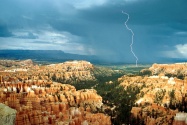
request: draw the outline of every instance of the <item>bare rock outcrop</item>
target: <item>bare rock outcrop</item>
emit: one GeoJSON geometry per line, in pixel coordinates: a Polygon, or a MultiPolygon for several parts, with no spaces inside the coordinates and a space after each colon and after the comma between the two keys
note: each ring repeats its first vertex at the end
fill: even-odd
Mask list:
{"type": "Polygon", "coordinates": [[[4,104],[0,103],[0,125],[14,125],[15,124],[16,114],[17,111],[16,110],[11,108],[4,104]]]}
{"type": "Polygon", "coordinates": [[[26,59],[28,60],[20,60],[22,61],[18,60],[0,60],[0,66],[9,67],[21,67],[26,66],[30,67],[34,65],[33,61],[30,59],[26,59]]]}

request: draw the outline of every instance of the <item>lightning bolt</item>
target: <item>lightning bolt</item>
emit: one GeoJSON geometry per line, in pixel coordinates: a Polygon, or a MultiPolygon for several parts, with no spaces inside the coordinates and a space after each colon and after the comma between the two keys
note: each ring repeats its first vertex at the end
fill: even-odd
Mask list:
{"type": "Polygon", "coordinates": [[[123,11],[121,12],[126,15],[127,15],[127,19],[124,24],[125,24],[126,28],[132,33],[132,40],[130,45],[131,51],[131,52],[136,59],[136,68],[138,65],[138,58],[134,52],[133,49],[134,38],[134,34],[133,30],[128,27],[127,23],[129,19],[129,14],[123,11]]]}

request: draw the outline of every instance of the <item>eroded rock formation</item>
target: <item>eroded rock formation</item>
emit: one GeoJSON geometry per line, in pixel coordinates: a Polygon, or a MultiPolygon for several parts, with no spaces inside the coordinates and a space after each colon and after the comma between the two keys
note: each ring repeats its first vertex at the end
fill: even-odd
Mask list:
{"type": "MultiPolygon", "coordinates": [[[[91,80],[95,80],[95,78],[91,72],[91,69],[93,69],[93,65],[91,63],[84,61],[71,61],[63,63],[42,66],[36,65],[23,65],[15,67],[14,66],[0,70],[0,103],[3,103],[17,111],[16,118],[16,125],[54,125],[52,124],[61,125],[82,125],[80,124],[89,125],[110,125],[111,123],[110,117],[102,113],[98,113],[101,109],[103,104],[102,101],[102,97],[97,94],[96,90],[92,89],[87,89],[76,91],[75,87],[67,84],[62,84],[57,82],[53,82],[53,80],[58,81],[58,80],[67,82],[78,81],[91,80]]],[[[23,64],[30,64],[28,59],[28,61],[22,61],[23,64]]]]}
{"type": "Polygon", "coordinates": [[[92,113],[98,111],[102,105],[102,97],[97,94],[95,90],[91,89],[90,91],[89,89],[76,91],[75,87],[70,85],[58,83],[48,82],[43,81],[37,82],[35,81],[31,82],[26,83],[7,83],[1,84],[0,97],[0,102],[5,104],[17,110],[16,121],[16,125],[35,125],[42,124],[40,125],[51,124],[57,124],[61,125],[68,124],[73,125],[88,124],[97,125],[95,124],[102,125],[111,125],[110,117],[101,113],[92,113]]]}
{"type": "Polygon", "coordinates": [[[132,109],[131,112],[135,118],[138,118],[142,120],[146,125],[155,124],[171,124],[173,121],[175,114],[180,111],[185,111],[187,107],[186,108],[187,100],[187,79],[182,80],[180,79],[171,77],[169,78],[166,76],[149,76],[151,77],[144,76],[146,77],[136,76],[132,77],[126,76],[124,76],[118,79],[120,82],[120,86],[123,86],[125,90],[129,87],[132,87],[132,90],[138,90],[135,88],[139,88],[140,92],[135,96],[137,96],[137,100],[135,105],[132,109]]]}
{"type": "Polygon", "coordinates": [[[65,83],[74,83],[83,81],[87,81],[92,80],[92,81],[96,80],[95,77],[91,71],[93,69],[93,65],[89,62],[83,61],[70,61],[62,63],[54,64],[53,64],[42,66],[34,65],[30,67],[26,66],[28,65],[21,66],[23,67],[17,66],[19,67],[13,67],[6,69],[1,69],[0,72],[0,82],[5,82],[3,81],[9,82],[13,82],[17,83],[18,81],[25,82],[23,81],[34,80],[48,80],[59,81],[65,83]]]}
{"type": "Polygon", "coordinates": [[[187,67],[187,64],[185,63],[177,63],[173,64],[153,64],[149,69],[152,73],[154,75],[160,75],[158,74],[162,75],[175,76],[183,76],[187,75],[187,69],[186,71],[187,67]]]}

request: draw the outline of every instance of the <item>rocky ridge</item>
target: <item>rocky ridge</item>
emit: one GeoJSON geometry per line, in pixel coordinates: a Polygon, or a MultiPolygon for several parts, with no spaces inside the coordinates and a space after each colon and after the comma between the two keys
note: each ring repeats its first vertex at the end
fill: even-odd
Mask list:
{"type": "Polygon", "coordinates": [[[178,76],[179,78],[182,77],[184,78],[187,74],[187,69],[186,71],[187,67],[187,63],[176,63],[174,64],[153,64],[149,69],[152,73],[152,75],[164,75],[170,77],[176,77],[178,76]]]}
{"type": "Polygon", "coordinates": [[[0,60],[0,66],[3,67],[26,67],[26,66],[30,67],[34,65],[33,61],[30,59],[26,59],[28,60],[20,60],[22,61],[18,60],[0,60]]]}
{"type": "MultiPolygon", "coordinates": [[[[90,62],[82,61],[67,61],[67,62],[55,64],[46,65],[40,66],[38,65],[34,65],[29,67],[26,65],[25,65],[21,67],[12,67],[7,70],[8,69],[1,69],[0,72],[0,76],[1,76],[0,80],[3,81],[10,81],[7,79],[10,79],[12,83],[13,81],[16,82],[21,81],[23,82],[27,80],[46,80],[51,81],[51,80],[59,82],[68,83],[74,83],[84,81],[92,81],[96,80],[95,77],[92,72],[93,66],[90,62]]],[[[20,61],[23,62],[28,62],[26,61],[20,61]]]]}

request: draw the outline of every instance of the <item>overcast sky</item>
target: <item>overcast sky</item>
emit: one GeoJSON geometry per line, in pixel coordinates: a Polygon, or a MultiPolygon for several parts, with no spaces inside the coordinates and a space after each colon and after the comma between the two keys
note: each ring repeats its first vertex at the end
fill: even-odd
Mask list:
{"type": "Polygon", "coordinates": [[[139,62],[148,61],[156,61],[161,58],[163,59],[168,58],[187,58],[187,0],[1,0],[0,9],[0,49],[18,49],[41,50],[61,50],[68,53],[73,53],[87,55],[96,55],[107,60],[131,62],[135,61],[135,58],[131,52],[130,45],[132,42],[132,33],[126,28],[125,23],[128,17],[121,12],[123,11],[129,14],[129,19],[127,23],[128,27],[134,32],[133,51],[139,59],[139,62]]]}

